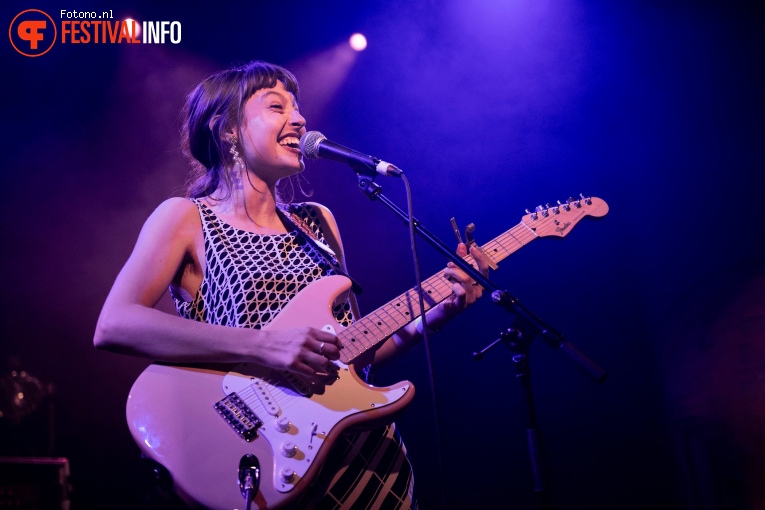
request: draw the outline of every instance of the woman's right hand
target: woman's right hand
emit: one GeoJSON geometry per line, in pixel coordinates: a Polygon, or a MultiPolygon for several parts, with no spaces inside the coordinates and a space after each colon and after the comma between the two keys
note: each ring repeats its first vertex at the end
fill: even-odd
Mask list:
{"type": "MultiPolygon", "coordinates": [[[[104,305],[94,336],[94,345],[103,349],[140,356],[156,361],[172,363],[238,363],[249,361],[279,369],[283,369],[312,378],[332,373],[337,368],[331,361],[339,359],[340,341],[334,334],[311,327],[275,331],[212,325],[175,316],[153,308],[180,273],[203,274],[205,267],[198,265],[189,270],[183,263],[202,251],[204,243],[198,208],[192,201],[176,198],[164,202],[147,220],[131,255],[120,273],[104,305]]],[[[187,289],[192,296],[194,289],[187,289]]]]}
{"type": "Polygon", "coordinates": [[[306,376],[314,376],[336,370],[331,361],[338,360],[342,346],[338,337],[331,333],[310,327],[303,328],[273,331],[265,330],[258,331],[257,346],[255,350],[255,357],[257,363],[279,369],[285,369],[306,376]]]}

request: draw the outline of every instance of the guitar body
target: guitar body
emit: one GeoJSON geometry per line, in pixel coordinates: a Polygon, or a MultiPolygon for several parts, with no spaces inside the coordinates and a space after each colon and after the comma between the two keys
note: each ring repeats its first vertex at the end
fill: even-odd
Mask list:
{"type": "MultiPolygon", "coordinates": [[[[293,374],[252,364],[224,366],[178,366],[153,364],[142,373],[133,385],[127,402],[127,422],[133,438],[148,457],[162,465],[171,473],[176,492],[189,504],[210,508],[244,508],[244,502],[238,482],[239,459],[248,454],[254,455],[260,463],[260,485],[252,508],[267,509],[280,508],[293,502],[314,481],[331,446],[342,432],[353,426],[361,427],[392,421],[392,415],[405,407],[414,397],[414,386],[408,381],[380,388],[367,385],[358,377],[352,365],[338,363],[338,378],[327,384],[312,384],[293,374]]],[[[332,316],[332,302],[350,287],[349,279],[339,276],[331,276],[311,283],[282,310],[266,329],[275,330],[308,326],[338,332],[344,329],[332,316]]]]}

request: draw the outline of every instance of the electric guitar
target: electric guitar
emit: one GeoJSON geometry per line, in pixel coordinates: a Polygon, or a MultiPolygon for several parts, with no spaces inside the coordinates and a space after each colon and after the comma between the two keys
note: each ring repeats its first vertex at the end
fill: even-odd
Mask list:
{"type": "MultiPolygon", "coordinates": [[[[176,492],[191,505],[224,509],[245,508],[246,489],[257,490],[252,499],[253,507],[263,510],[281,508],[293,502],[315,479],[332,444],[347,429],[392,421],[392,416],[406,406],[414,397],[414,387],[408,380],[386,387],[372,387],[357,376],[353,363],[363,353],[381,343],[421,314],[416,289],[411,289],[346,328],[334,321],[331,307],[336,298],[350,288],[350,281],[342,276],[331,276],[312,282],[290,301],[265,329],[274,330],[311,326],[335,333],[343,344],[337,378],[325,384],[310,382],[293,373],[252,364],[188,366],[153,363],[136,379],[128,398],[126,414],[130,432],[144,454],[170,471],[176,492]]],[[[608,213],[608,205],[601,199],[584,197],[555,206],[539,207],[522,218],[521,222],[481,248],[496,263],[540,236],[565,237],[578,222],[586,216],[601,217],[608,213]]],[[[426,311],[451,295],[451,285],[440,272],[422,282],[425,299],[426,311]]]]}

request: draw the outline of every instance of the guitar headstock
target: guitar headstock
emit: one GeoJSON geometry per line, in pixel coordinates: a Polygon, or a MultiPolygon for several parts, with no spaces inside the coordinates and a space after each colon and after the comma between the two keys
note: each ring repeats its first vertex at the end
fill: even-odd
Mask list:
{"type": "Polygon", "coordinates": [[[570,198],[564,202],[559,201],[553,206],[548,203],[544,207],[540,205],[533,211],[526,210],[527,214],[520,220],[540,237],[552,236],[565,237],[580,220],[587,216],[599,218],[605,216],[608,212],[609,208],[604,200],[594,197],[586,197],[580,194],[580,199],[570,198]]]}

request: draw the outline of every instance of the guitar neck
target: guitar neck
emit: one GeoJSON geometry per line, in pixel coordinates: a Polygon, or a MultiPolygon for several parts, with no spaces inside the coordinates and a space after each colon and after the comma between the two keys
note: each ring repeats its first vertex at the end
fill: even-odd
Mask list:
{"type": "MultiPolygon", "coordinates": [[[[417,289],[413,288],[354,323],[338,335],[344,347],[341,353],[341,360],[345,363],[352,363],[358,356],[387,339],[400,329],[420,316],[422,312],[420,307],[417,289]]],[[[522,222],[480,247],[495,263],[501,261],[539,236],[533,230],[522,222]]],[[[422,282],[424,294],[424,311],[429,310],[452,294],[452,285],[446,279],[442,270],[422,282]]],[[[474,258],[469,255],[464,260],[474,266],[474,258]]]]}

